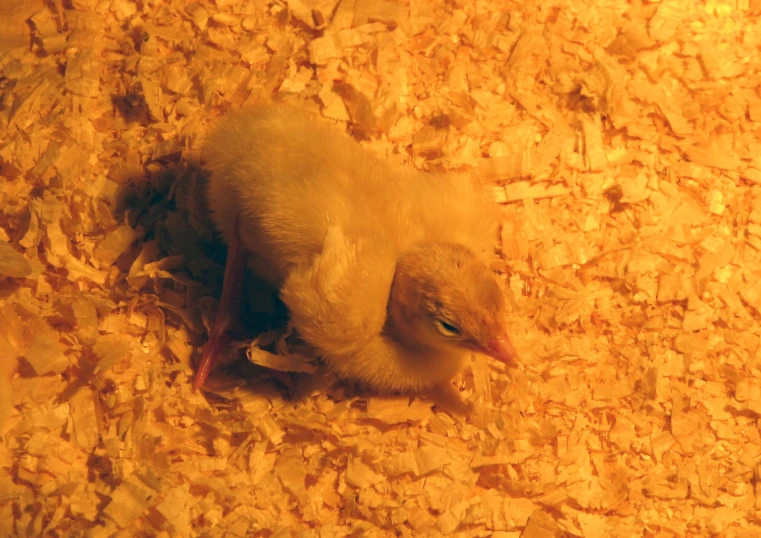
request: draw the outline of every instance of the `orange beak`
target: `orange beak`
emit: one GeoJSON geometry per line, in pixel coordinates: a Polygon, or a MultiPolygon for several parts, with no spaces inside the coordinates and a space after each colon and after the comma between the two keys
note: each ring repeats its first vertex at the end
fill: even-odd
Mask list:
{"type": "Polygon", "coordinates": [[[489,342],[488,346],[481,352],[499,361],[508,366],[513,367],[517,366],[517,353],[515,349],[507,335],[503,335],[503,336],[495,338],[489,342]]]}

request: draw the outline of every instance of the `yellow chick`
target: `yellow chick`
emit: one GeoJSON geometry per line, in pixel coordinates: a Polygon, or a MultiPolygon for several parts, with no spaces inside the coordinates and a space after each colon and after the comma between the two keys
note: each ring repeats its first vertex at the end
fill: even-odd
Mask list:
{"type": "Polygon", "coordinates": [[[208,199],[212,217],[229,248],[220,312],[195,379],[199,389],[214,364],[237,307],[244,266],[277,288],[301,337],[317,350],[329,368],[343,378],[390,391],[414,391],[447,383],[457,374],[469,352],[478,351],[510,365],[516,356],[504,326],[505,304],[496,276],[487,266],[494,252],[498,211],[488,192],[460,176],[427,174],[409,167],[395,166],[365,149],[328,121],[287,105],[267,104],[232,112],[210,131],[201,155],[210,173],[208,199]]]}

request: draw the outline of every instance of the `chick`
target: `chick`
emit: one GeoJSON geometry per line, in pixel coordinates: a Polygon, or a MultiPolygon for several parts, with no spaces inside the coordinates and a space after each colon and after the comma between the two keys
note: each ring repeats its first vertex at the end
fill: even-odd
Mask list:
{"type": "Polygon", "coordinates": [[[210,172],[208,200],[213,220],[230,248],[218,321],[212,333],[194,383],[199,389],[212,367],[233,315],[240,283],[227,280],[242,279],[244,263],[260,278],[278,288],[296,330],[322,357],[329,368],[343,378],[384,390],[415,391],[445,383],[454,377],[471,351],[481,352],[511,365],[516,355],[505,330],[505,302],[495,275],[486,267],[493,255],[496,232],[496,205],[487,192],[461,176],[427,174],[408,167],[396,166],[368,151],[329,122],[287,105],[267,104],[233,112],[221,120],[208,135],[201,157],[210,172]]]}

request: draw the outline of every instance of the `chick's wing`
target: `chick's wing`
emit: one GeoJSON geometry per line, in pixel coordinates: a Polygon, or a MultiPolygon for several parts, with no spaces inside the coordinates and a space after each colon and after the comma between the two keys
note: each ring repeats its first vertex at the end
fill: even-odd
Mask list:
{"type": "Polygon", "coordinates": [[[309,261],[295,267],[286,278],[281,290],[281,297],[290,312],[292,322],[304,339],[322,353],[342,355],[359,351],[371,340],[380,334],[386,321],[387,303],[394,274],[396,254],[367,240],[349,238],[340,227],[333,226],[328,229],[321,252],[309,261]]]}

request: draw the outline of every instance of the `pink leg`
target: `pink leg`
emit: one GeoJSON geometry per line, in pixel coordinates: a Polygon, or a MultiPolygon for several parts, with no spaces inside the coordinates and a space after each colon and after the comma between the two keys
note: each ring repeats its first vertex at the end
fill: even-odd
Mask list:
{"type": "Polygon", "coordinates": [[[229,331],[234,327],[234,318],[238,316],[240,311],[247,255],[241,244],[238,232],[238,221],[236,218],[233,237],[229,245],[223,281],[222,293],[216,318],[195,377],[194,387],[197,391],[203,386],[209,374],[217,363],[221,349],[230,341],[229,331]]]}

